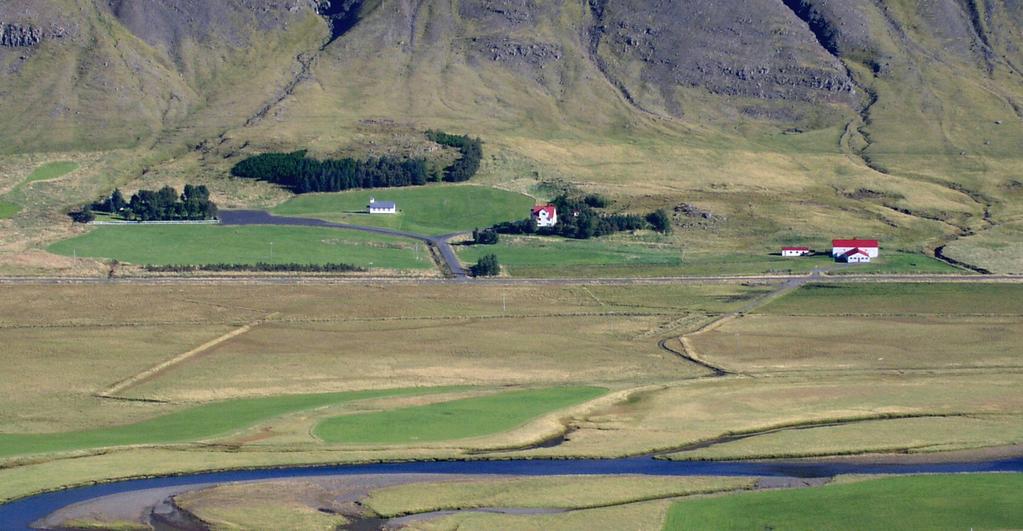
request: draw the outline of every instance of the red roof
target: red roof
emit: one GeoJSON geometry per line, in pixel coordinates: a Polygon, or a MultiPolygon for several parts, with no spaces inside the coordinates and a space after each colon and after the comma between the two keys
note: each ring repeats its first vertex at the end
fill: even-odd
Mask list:
{"type": "Polygon", "coordinates": [[[537,215],[542,211],[546,211],[550,217],[556,215],[556,207],[551,204],[547,205],[540,205],[533,207],[532,212],[533,215],[537,215]]]}
{"type": "Polygon", "coordinates": [[[870,248],[875,248],[879,247],[878,240],[863,240],[855,239],[853,240],[833,240],[833,247],[844,247],[863,248],[861,247],[870,248]]]}
{"type": "Polygon", "coordinates": [[[857,248],[844,253],[846,257],[854,255],[860,255],[869,256],[869,254],[861,249],[857,248]]]}
{"type": "Polygon", "coordinates": [[[810,248],[806,247],[783,247],[782,250],[785,251],[810,251],[810,248]]]}

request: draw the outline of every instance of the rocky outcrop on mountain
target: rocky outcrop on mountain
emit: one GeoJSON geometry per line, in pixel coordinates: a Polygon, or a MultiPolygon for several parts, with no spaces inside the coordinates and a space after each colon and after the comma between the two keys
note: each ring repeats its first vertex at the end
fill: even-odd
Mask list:
{"type": "Polygon", "coordinates": [[[535,68],[542,68],[549,63],[561,59],[563,52],[561,46],[556,44],[530,41],[518,41],[507,38],[484,38],[471,39],[473,51],[483,59],[495,62],[528,66],[535,68]]]}
{"type": "Polygon", "coordinates": [[[527,27],[536,24],[558,10],[557,2],[547,2],[535,0],[463,0],[459,6],[459,15],[463,18],[472,20],[488,30],[504,30],[527,27]]]}
{"type": "Polygon", "coordinates": [[[246,46],[253,31],[264,32],[285,29],[303,10],[308,11],[309,3],[303,0],[164,0],[145,2],[134,0],[105,0],[112,15],[134,34],[149,44],[168,50],[176,49],[186,41],[198,43],[225,44],[235,47],[246,46]]]}

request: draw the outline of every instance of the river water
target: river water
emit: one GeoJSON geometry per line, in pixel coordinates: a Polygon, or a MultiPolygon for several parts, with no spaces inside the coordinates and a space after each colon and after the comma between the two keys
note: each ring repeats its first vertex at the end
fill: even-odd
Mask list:
{"type": "Polygon", "coordinates": [[[145,489],[193,484],[359,474],[437,474],[538,476],[561,475],[631,475],[694,476],[746,476],[816,478],[847,474],[896,474],[986,472],[1023,472],[1023,457],[971,462],[930,464],[881,464],[816,461],[780,461],[698,462],[660,460],[649,457],[616,459],[513,460],[493,461],[438,461],[265,469],[216,472],[120,481],[105,484],[86,486],[32,496],[0,506],[0,529],[30,529],[31,523],[67,505],[107,495],[145,489]]]}

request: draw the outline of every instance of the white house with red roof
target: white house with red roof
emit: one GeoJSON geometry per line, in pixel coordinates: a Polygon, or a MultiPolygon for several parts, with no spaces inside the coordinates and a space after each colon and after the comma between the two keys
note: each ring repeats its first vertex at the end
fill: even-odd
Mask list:
{"type": "Polygon", "coordinates": [[[812,254],[812,250],[807,247],[783,247],[781,252],[781,256],[786,257],[796,257],[807,256],[812,254]]]}
{"type": "Polygon", "coordinates": [[[836,260],[851,263],[866,263],[879,256],[879,245],[877,240],[870,240],[852,239],[850,240],[833,240],[833,244],[832,255],[836,260]]]}
{"type": "Polygon", "coordinates": [[[557,212],[556,207],[552,204],[545,205],[540,205],[533,207],[531,214],[532,219],[536,222],[537,227],[543,228],[546,227],[554,227],[557,223],[557,212]]]}

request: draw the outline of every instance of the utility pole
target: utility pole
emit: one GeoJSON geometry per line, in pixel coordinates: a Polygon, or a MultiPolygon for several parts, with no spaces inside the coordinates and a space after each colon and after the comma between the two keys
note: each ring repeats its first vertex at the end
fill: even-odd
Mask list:
{"type": "Polygon", "coordinates": [[[502,291],[502,314],[506,314],[506,293],[502,291]]]}

